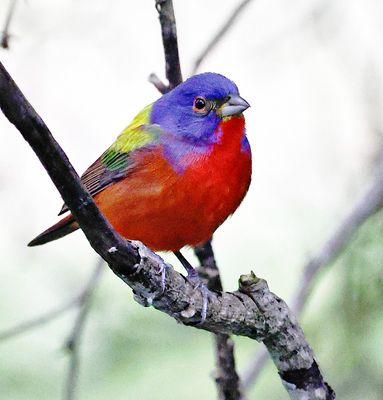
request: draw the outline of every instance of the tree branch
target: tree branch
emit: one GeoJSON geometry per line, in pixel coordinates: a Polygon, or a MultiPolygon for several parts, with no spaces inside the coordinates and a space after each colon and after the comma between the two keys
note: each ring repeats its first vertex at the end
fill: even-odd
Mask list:
{"type": "Polygon", "coordinates": [[[104,266],[104,260],[100,257],[81,297],[80,308],[71,332],[65,344],[65,348],[70,352],[70,359],[67,377],[65,384],[65,400],[73,400],[75,397],[79,371],[79,349],[80,341],[86,319],[90,309],[91,298],[98,283],[104,266]]]}
{"type": "MultiPolygon", "coordinates": [[[[13,338],[28,331],[38,327],[51,321],[62,316],[66,312],[73,308],[78,307],[82,308],[90,294],[91,287],[89,283],[94,282],[92,286],[94,288],[97,282],[92,279],[81,291],[81,292],[68,302],[38,317],[15,326],[0,333],[0,342],[13,338]]],[[[98,265],[92,276],[95,275],[99,275],[98,265]]],[[[100,259],[102,262],[104,261],[100,259]]]]}
{"type": "MultiPolygon", "coordinates": [[[[170,84],[167,87],[153,72],[149,77],[149,81],[163,94],[170,90],[173,82],[173,87],[182,82],[182,78],[178,53],[178,46],[175,17],[171,0],[161,1],[156,0],[156,6],[160,15],[164,52],[166,64],[166,72],[167,78],[170,84]],[[167,38],[170,31],[173,33],[172,45],[169,45],[167,38]],[[158,8],[160,3],[162,3],[162,7],[158,8]],[[161,16],[162,14],[169,17],[161,16]]],[[[234,348],[234,344],[228,335],[220,334],[215,334],[214,336],[216,355],[216,375],[215,379],[220,400],[240,400],[241,398],[239,378],[235,368],[234,348]]],[[[194,250],[199,259],[201,266],[199,273],[204,276],[207,287],[212,290],[221,291],[223,290],[219,275],[219,270],[216,264],[212,247],[210,241],[204,245],[194,250]],[[218,278],[209,279],[213,276],[209,272],[215,274],[218,278]]]]}
{"type": "Polygon", "coordinates": [[[166,77],[169,83],[166,89],[167,92],[182,82],[182,76],[179,57],[176,23],[175,18],[172,0],[155,0],[155,5],[158,12],[161,26],[162,37],[165,55],[165,63],[166,77]]]}
{"type": "Polygon", "coordinates": [[[108,263],[113,272],[132,288],[137,301],[146,306],[151,305],[157,309],[168,314],[183,324],[216,333],[242,335],[265,343],[273,359],[286,389],[293,399],[334,399],[334,394],[330,387],[325,383],[314,359],[313,353],[293,315],[284,302],[268,290],[267,284],[253,275],[241,276],[239,291],[232,293],[210,291],[206,320],[201,320],[204,298],[204,294],[155,254],[139,242],[126,241],[116,233],[102,215],[81,182],[62,149],[54,139],[46,125],[25,98],[0,62],[0,107],[6,116],[17,128],[38,156],[92,246],[108,263]]]}
{"type": "Polygon", "coordinates": [[[234,24],[237,19],[242,12],[251,1],[252,0],[244,0],[238,4],[229,17],[201,52],[196,59],[192,70],[192,74],[195,74],[203,61],[217,44],[218,44],[234,24]]]}
{"type": "MultiPolygon", "coordinates": [[[[349,214],[339,225],[335,231],[325,243],[323,247],[318,251],[316,255],[309,260],[303,269],[301,282],[292,301],[292,310],[298,317],[301,313],[312,290],[312,285],[319,272],[331,263],[336,259],[358,229],[365,221],[375,213],[380,210],[383,205],[383,156],[381,155],[376,171],[376,176],[371,186],[359,200],[349,214]]],[[[246,389],[253,385],[261,372],[268,359],[267,353],[266,349],[262,348],[256,352],[251,362],[246,369],[243,378],[243,387],[246,389]]]]}
{"type": "MultiPolygon", "coordinates": [[[[220,400],[239,400],[243,398],[240,389],[240,382],[239,377],[236,371],[234,352],[234,344],[229,335],[225,334],[215,334],[214,336],[216,355],[216,371],[215,378],[220,400]]],[[[218,267],[216,263],[212,246],[211,240],[202,245],[194,248],[195,253],[199,260],[201,265],[198,272],[208,288],[215,291],[221,291],[223,290],[218,267]]]]}
{"type": "Polygon", "coordinates": [[[0,41],[0,47],[7,49],[9,48],[9,41],[10,37],[9,28],[11,21],[13,17],[17,1],[18,0],[10,0],[9,8],[7,14],[7,15],[2,33],[0,41]]]}
{"type": "Polygon", "coordinates": [[[40,316],[31,320],[23,322],[15,326],[0,333],[0,342],[6,340],[11,339],[40,326],[53,320],[61,316],[66,312],[75,307],[79,304],[81,298],[81,294],[63,305],[40,316]]]}
{"type": "Polygon", "coordinates": [[[134,266],[140,259],[137,250],[113,230],[111,226],[98,209],[90,195],[86,190],[76,172],[63,151],[53,137],[45,124],[24,96],[0,62],[0,106],[3,112],[12,124],[14,124],[36,153],[65,202],[81,226],[92,247],[109,263],[119,266],[128,274],[136,272],[134,266]]]}
{"type": "Polygon", "coordinates": [[[164,83],[161,80],[155,73],[151,73],[148,78],[149,82],[153,84],[160,93],[163,94],[167,93],[169,91],[169,87],[164,83]]]}
{"type": "Polygon", "coordinates": [[[334,233],[312,259],[305,266],[303,272],[303,280],[292,303],[293,309],[296,313],[300,313],[312,289],[312,282],[319,271],[330,263],[334,261],[348,243],[352,236],[363,223],[383,206],[383,157],[381,156],[376,172],[376,176],[374,181],[371,186],[356,204],[354,208],[346,218],[341,223],[334,233]]]}

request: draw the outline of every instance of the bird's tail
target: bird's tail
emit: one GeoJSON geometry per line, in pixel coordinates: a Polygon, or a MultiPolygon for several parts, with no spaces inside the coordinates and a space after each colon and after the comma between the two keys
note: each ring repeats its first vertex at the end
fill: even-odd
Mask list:
{"type": "Polygon", "coordinates": [[[46,243],[60,238],[69,234],[73,232],[79,228],[79,226],[72,215],[69,215],[61,220],[57,223],[46,230],[40,234],[29,243],[28,242],[28,246],[34,246],[41,245],[46,243]]]}

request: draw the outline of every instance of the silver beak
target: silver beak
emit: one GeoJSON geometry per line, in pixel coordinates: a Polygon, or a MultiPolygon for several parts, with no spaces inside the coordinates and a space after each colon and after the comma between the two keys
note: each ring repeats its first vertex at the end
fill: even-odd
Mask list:
{"type": "Polygon", "coordinates": [[[225,117],[234,115],[239,114],[246,110],[250,105],[248,102],[238,95],[229,95],[229,99],[220,107],[219,112],[223,118],[224,117],[225,117]]]}

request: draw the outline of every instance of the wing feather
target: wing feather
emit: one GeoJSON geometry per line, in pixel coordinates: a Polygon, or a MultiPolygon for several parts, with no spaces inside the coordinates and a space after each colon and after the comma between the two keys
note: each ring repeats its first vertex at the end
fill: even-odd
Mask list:
{"type": "MultiPolygon", "coordinates": [[[[148,124],[150,110],[152,106],[147,106],[119,136],[113,145],[102,154],[85,172],[81,177],[82,182],[91,195],[94,196],[112,184],[128,176],[130,171],[134,170],[135,161],[133,156],[137,151],[148,150],[157,143],[157,139],[162,131],[158,125],[148,124]]],[[[60,211],[60,215],[68,211],[68,207],[64,204],[60,211]]]]}

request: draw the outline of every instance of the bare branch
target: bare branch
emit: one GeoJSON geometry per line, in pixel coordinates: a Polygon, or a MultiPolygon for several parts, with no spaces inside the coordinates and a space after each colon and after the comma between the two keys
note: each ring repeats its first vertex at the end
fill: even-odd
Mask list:
{"type": "Polygon", "coordinates": [[[62,316],[66,312],[79,305],[82,294],[80,294],[73,299],[63,305],[40,316],[29,321],[26,321],[14,327],[4,331],[0,333],[0,342],[13,338],[31,330],[49,322],[62,316]]]}
{"type": "Polygon", "coordinates": [[[241,378],[244,390],[247,390],[256,383],[257,380],[264,368],[266,364],[270,359],[270,356],[265,346],[260,347],[262,348],[257,349],[255,353],[251,359],[251,361],[244,372],[241,378]]]}
{"type": "Polygon", "coordinates": [[[24,96],[0,62],[0,107],[10,122],[14,124],[33,149],[46,169],[53,182],[71,211],[81,226],[92,247],[109,263],[121,266],[125,273],[135,273],[134,266],[140,259],[136,249],[113,230],[111,226],[98,209],[90,195],[86,190],[76,172],[63,151],[51,134],[48,128],[24,96]]]}
{"type": "Polygon", "coordinates": [[[39,158],[92,246],[108,263],[113,272],[132,288],[137,301],[144,305],[150,305],[174,318],[181,323],[216,333],[241,335],[264,342],[272,356],[286,389],[292,398],[297,399],[317,398],[322,399],[334,399],[334,393],[324,380],[313,357],[313,353],[293,315],[284,302],[268,290],[266,283],[252,275],[241,277],[239,291],[234,293],[209,291],[208,309],[206,319],[201,319],[205,297],[203,293],[156,255],[139,242],[126,241],[114,231],[110,224],[105,220],[81,182],[62,149],[54,139],[47,127],[25,98],[0,62],[0,107],[6,116],[17,128],[28,142],[39,158]]]}
{"type": "MultiPolygon", "coordinates": [[[[371,186],[356,204],[350,213],[341,223],[324,245],[310,261],[304,266],[301,279],[292,303],[292,310],[296,315],[300,315],[312,290],[312,285],[314,280],[322,269],[334,261],[348,243],[352,236],[365,221],[380,209],[383,205],[383,158],[383,156],[378,164],[375,179],[371,186]]],[[[247,367],[243,376],[243,387],[247,389],[254,384],[266,362],[269,359],[265,347],[257,351],[248,367],[247,367]]]]}
{"type": "Polygon", "coordinates": [[[148,78],[149,82],[153,84],[160,93],[163,94],[169,91],[169,87],[163,82],[161,80],[155,73],[151,73],[148,78]]]}
{"type": "Polygon", "coordinates": [[[230,29],[234,24],[242,12],[251,1],[252,0],[243,0],[233,11],[229,17],[218,31],[208,43],[197,58],[195,62],[192,70],[192,74],[195,74],[203,61],[212,50],[221,41],[224,36],[230,29]]]}
{"type": "Polygon", "coordinates": [[[311,285],[317,273],[324,267],[333,261],[340,253],[349,241],[358,228],[371,216],[379,210],[383,205],[383,158],[379,163],[376,173],[376,177],[373,183],[346,218],[342,222],[331,237],[312,259],[308,262],[304,268],[302,282],[292,303],[293,310],[297,313],[301,312],[309,294],[310,294],[312,286],[311,285]]]}
{"type": "MultiPolygon", "coordinates": [[[[240,389],[240,382],[239,377],[236,371],[234,352],[234,344],[229,335],[225,334],[214,334],[216,358],[216,369],[215,378],[220,400],[238,400],[243,399],[240,389]]],[[[199,269],[199,274],[210,290],[219,291],[223,290],[218,267],[214,255],[211,240],[202,245],[194,248],[195,253],[199,260],[201,265],[199,269]]]]}
{"type": "MultiPolygon", "coordinates": [[[[165,58],[165,63],[166,77],[169,83],[166,89],[167,92],[182,82],[182,76],[179,57],[176,23],[175,18],[172,0],[155,0],[155,5],[159,14],[165,58]]],[[[164,93],[164,87],[162,87],[161,93],[164,93]]]]}
{"type": "Polygon", "coordinates": [[[81,298],[80,308],[71,332],[66,342],[65,347],[70,353],[70,359],[67,378],[65,385],[65,400],[73,400],[75,397],[77,385],[79,369],[79,348],[81,336],[88,313],[90,309],[91,298],[98,284],[104,265],[104,260],[99,257],[95,268],[81,298]]]}
{"type": "Polygon", "coordinates": [[[9,8],[8,11],[1,37],[0,42],[0,47],[7,49],[9,48],[9,41],[11,34],[10,36],[9,30],[10,24],[13,17],[17,1],[18,0],[10,0],[9,8]]]}
{"type": "MultiPolygon", "coordinates": [[[[80,294],[76,295],[73,299],[66,303],[38,317],[28,321],[22,323],[0,333],[0,342],[10,339],[25,333],[31,330],[54,320],[60,317],[68,311],[76,307],[81,307],[88,297],[89,287],[88,283],[85,288],[81,290],[80,294]]],[[[104,260],[100,259],[102,262],[104,260]]]]}
{"type": "MultiPolygon", "coordinates": [[[[175,17],[172,2],[172,0],[156,0],[156,6],[160,19],[166,66],[166,75],[170,86],[166,86],[153,72],[149,77],[149,81],[163,94],[167,92],[182,82],[182,77],[178,49],[175,17]]],[[[219,398],[223,400],[237,400],[241,399],[239,387],[239,378],[235,369],[234,346],[228,335],[222,334],[215,334],[216,361],[217,371],[216,382],[219,394],[219,398]]],[[[219,271],[215,261],[211,241],[209,241],[203,246],[195,250],[200,262],[205,268],[202,269],[205,274],[208,268],[215,271],[218,279],[209,279],[210,275],[205,275],[208,289],[222,291],[222,287],[219,275],[219,271]],[[207,259],[203,255],[208,255],[207,259]]]]}

